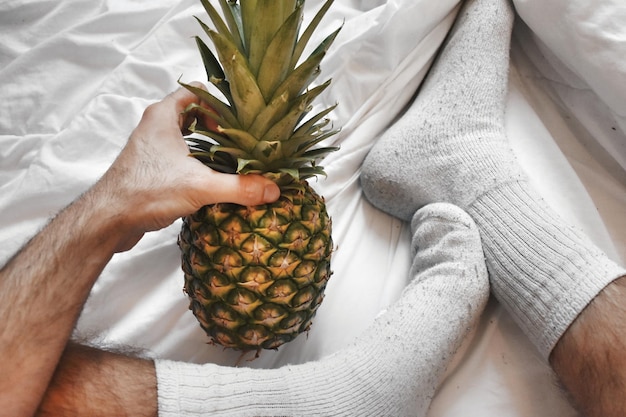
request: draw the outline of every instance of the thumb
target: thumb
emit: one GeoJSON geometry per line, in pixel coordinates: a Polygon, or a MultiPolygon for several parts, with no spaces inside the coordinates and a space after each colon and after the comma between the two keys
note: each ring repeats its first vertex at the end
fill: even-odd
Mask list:
{"type": "Polygon", "coordinates": [[[269,203],[276,201],[280,195],[280,188],[271,180],[259,175],[251,175],[227,174],[214,171],[209,171],[208,186],[203,188],[208,191],[205,196],[206,200],[202,204],[211,204],[221,202],[229,202],[248,206],[269,203]]]}

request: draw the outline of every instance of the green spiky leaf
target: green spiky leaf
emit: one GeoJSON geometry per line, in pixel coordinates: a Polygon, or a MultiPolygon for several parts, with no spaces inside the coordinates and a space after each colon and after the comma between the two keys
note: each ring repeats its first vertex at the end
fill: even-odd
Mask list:
{"type": "Polygon", "coordinates": [[[288,18],[280,28],[267,47],[260,65],[258,73],[258,80],[259,86],[264,96],[269,100],[273,95],[276,89],[284,80],[289,73],[292,54],[298,38],[298,31],[302,15],[302,7],[298,7],[288,18]]]}
{"type": "Polygon", "coordinates": [[[248,128],[252,123],[258,114],[265,106],[265,101],[254,76],[250,70],[247,59],[228,38],[217,32],[211,31],[210,34],[216,48],[225,73],[230,84],[230,90],[239,121],[244,129],[248,128]]]}
{"type": "Polygon", "coordinates": [[[184,111],[185,114],[191,113],[195,115],[197,120],[195,126],[200,126],[200,129],[204,129],[206,124],[204,119],[210,119],[218,125],[224,128],[236,128],[236,126],[231,126],[227,120],[223,118],[220,114],[215,111],[200,105],[196,103],[191,103],[184,111]],[[197,117],[199,115],[203,116],[200,118],[197,117]]]}
{"type": "Polygon", "coordinates": [[[256,138],[244,130],[240,129],[225,129],[218,126],[218,132],[226,136],[241,149],[249,153],[251,153],[255,148],[258,142],[256,138]]]}
{"type": "Polygon", "coordinates": [[[219,0],[227,25],[233,41],[240,51],[245,54],[245,47],[243,38],[241,10],[237,2],[225,0],[219,0]]]}
{"type": "Polygon", "coordinates": [[[290,64],[291,68],[295,68],[302,54],[312,35],[315,31],[326,13],[334,1],[335,0],[327,0],[307,27],[299,39],[294,51],[290,64]]]}
{"type": "Polygon", "coordinates": [[[201,88],[184,83],[179,81],[179,84],[193,93],[217,112],[227,123],[229,127],[238,128],[242,128],[236,116],[233,112],[231,107],[220,100],[209,92],[201,88]]]}
{"type": "Polygon", "coordinates": [[[222,68],[217,59],[201,38],[197,37],[195,39],[203,61],[208,80],[217,87],[219,91],[223,94],[232,107],[233,103],[233,99],[230,90],[230,86],[228,82],[225,78],[225,75],[222,68]]]}
{"type": "MultiPolygon", "coordinates": [[[[212,5],[209,0],[200,0],[205,10],[209,16],[211,20],[217,31],[227,38],[231,42],[240,47],[242,46],[237,44],[236,40],[233,37],[227,25],[221,17],[216,9],[212,5]]],[[[209,29],[205,24],[200,21],[201,24],[206,33],[209,34],[209,29]]],[[[240,50],[244,50],[241,47],[240,50]]]]}
{"type": "Polygon", "coordinates": [[[199,88],[181,83],[200,98],[203,103],[190,106],[185,112],[197,116],[197,121],[188,129],[193,133],[207,137],[206,141],[189,139],[190,147],[195,156],[212,167],[228,167],[225,172],[260,173],[278,179],[283,186],[286,178],[303,179],[324,173],[315,161],[338,149],[334,147],[317,147],[321,142],[339,131],[327,128],[329,120],[325,118],[336,106],[326,108],[309,118],[315,99],[328,87],[330,80],[311,88],[310,85],[320,73],[320,64],[340,29],[335,30],[316,46],[306,59],[301,58],[312,36],[334,0],[326,0],[302,34],[300,34],[304,0],[217,0],[221,8],[221,16],[209,0],[200,0],[213,25],[213,30],[197,18],[200,25],[212,42],[212,49],[199,36],[196,40],[209,81],[226,98],[224,103],[212,93],[199,88]]]}

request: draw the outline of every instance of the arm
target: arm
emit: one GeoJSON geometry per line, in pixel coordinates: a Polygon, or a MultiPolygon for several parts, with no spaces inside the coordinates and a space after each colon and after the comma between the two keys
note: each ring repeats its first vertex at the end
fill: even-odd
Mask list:
{"type": "Polygon", "coordinates": [[[33,414],[46,388],[76,321],[84,301],[87,297],[93,283],[124,238],[120,231],[122,219],[106,205],[104,200],[95,189],[88,192],[61,213],[15,257],[0,271],[0,316],[3,324],[0,331],[0,408],[8,416],[27,416],[33,414]]]}
{"type": "Polygon", "coordinates": [[[557,344],[551,355],[551,363],[563,384],[572,396],[574,401],[588,417],[620,417],[626,415],[626,358],[624,354],[626,347],[626,275],[608,285],[589,305],[573,323],[557,344]]]}
{"type": "Polygon", "coordinates": [[[261,177],[220,174],[209,169],[188,155],[188,149],[182,137],[183,124],[182,110],[197,98],[181,88],[158,103],[149,106],[125,147],[111,167],[95,185],[54,219],[0,270],[0,356],[0,410],[9,415],[18,417],[33,415],[43,396],[65,348],[78,316],[94,282],[114,253],[131,248],[146,232],[160,229],[207,204],[224,201],[246,204],[258,204],[278,199],[279,189],[270,181],[261,177]]]}

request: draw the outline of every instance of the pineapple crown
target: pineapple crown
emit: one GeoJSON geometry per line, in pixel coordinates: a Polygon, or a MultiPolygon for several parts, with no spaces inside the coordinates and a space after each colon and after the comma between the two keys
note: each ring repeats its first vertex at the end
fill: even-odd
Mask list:
{"type": "Polygon", "coordinates": [[[313,108],[311,102],[329,86],[329,80],[311,89],[307,88],[320,73],[320,63],[341,28],[337,29],[322,41],[304,61],[300,59],[309,40],[334,0],[326,0],[300,37],[304,0],[219,0],[224,19],[208,0],[200,0],[216,30],[196,18],[216,49],[217,58],[200,37],[195,37],[209,81],[224,96],[225,102],[208,91],[180,82],[183,86],[198,96],[205,105],[192,104],[186,111],[200,115],[188,130],[197,134],[187,138],[192,154],[208,166],[219,171],[244,174],[255,173],[266,175],[282,186],[324,173],[323,167],[316,165],[316,161],[339,148],[333,147],[316,147],[320,142],[337,133],[332,127],[326,117],[337,105],[329,107],[305,120],[313,108]]]}

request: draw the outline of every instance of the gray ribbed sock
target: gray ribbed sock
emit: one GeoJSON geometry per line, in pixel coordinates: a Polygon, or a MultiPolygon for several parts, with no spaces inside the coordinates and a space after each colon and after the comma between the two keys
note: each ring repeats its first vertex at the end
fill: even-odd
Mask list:
{"type": "Polygon", "coordinates": [[[374,205],[400,218],[407,219],[419,208],[430,202],[447,201],[464,208],[475,220],[481,233],[493,291],[546,358],[560,337],[585,306],[611,281],[626,273],[624,269],[613,263],[582,234],[563,222],[529,186],[506,137],[503,120],[507,87],[509,45],[514,13],[508,0],[467,0],[444,48],[434,65],[415,101],[399,121],[380,138],[364,162],[361,181],[365,194],[374,205]]]}
{"type": "Polygon", "coordinates": [[[414,215],[412,248],[414,257],[411,273],[412,280],[399,299],[388,311],[376,318],[372,325],[350,346],[318,361],[271,370],[223,367],[211,364],[198,365],[167,361],[156,361],[158,384],[159,417],[202,415],[237,416],[420,416],[424,415],[454,353],[477,322],[487,300],[489,291],[487,274],[478,232],[471,218],[459,208],[448,204],[433,204],[420,210],[414,215]]]}

